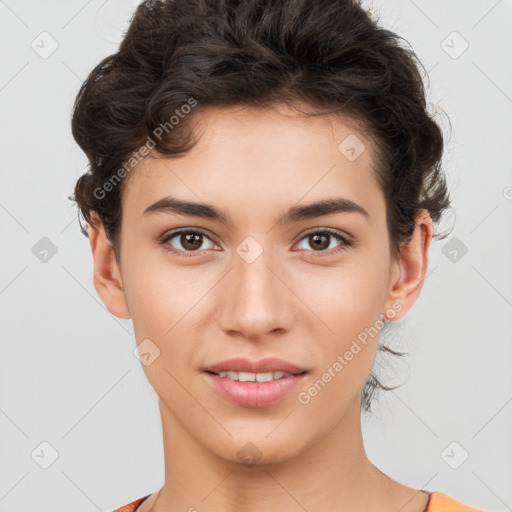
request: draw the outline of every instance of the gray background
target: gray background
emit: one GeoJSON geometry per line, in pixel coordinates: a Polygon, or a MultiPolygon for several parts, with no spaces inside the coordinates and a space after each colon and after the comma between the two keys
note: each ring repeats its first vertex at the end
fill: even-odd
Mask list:
{"type": "MultiPolygon", "coordinates": [[[[0,0],[0,149],[1,153],[0,226],[2,232],[0,278],[1,334],[0,387],[0,511],[107,511],[161,488],[164,476],[161,431],[157,399],[132,351],[136,347],[130,320],[116,319],[105,308],[94,290],[89,242],[79,231],[74,204],[67,199],[77,178],[86,170],[86,160],[69,133],[71,106],[81,81],[101,58],[115,51],[137,1],[105,0],[32,1],[0,0]]],[[[400,389],[382,394],[372,416],[362,419],[368,456],[381,470],[409,486],[445,492],[468,504],[490,511],[512,511],[511,259],[512,161],[512,65],[512,1],[381,0],[364,3],[380,15],[381,23],[409,41],[430,74],[429,101],[442,107],[452,121],[452,130],[439,114],[446,138],[445,164],[456,213],[440,229],[456,225],[449,239],[433,241],[427,279],[422,294],[410,314],[392,326],[393,347],[410,352],[405,361],[383,368],[385,383],[407,382],[400,389]]]]}

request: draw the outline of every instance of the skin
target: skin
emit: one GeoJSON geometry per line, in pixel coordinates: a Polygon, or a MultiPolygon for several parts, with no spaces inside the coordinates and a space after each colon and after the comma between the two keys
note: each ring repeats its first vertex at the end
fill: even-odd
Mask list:
{"type": "Polygon", "coordinates": [[[420,210],[410,244],[403,246],[398,261],[391,258],[385,218],[385,202],[372,171],[373,142],[335,116],[308,118],[284,106],[268,109],[238,106],[198,109],[194,115],[200,142],[182,158],[146,158],[131,173],[122,194],[121,257],[118,263],[99,219],[90,222],[90,240],[94,263],[94,286],[108,310],[119,318],[132,318],[137,344],[149,337],[161,354],[143,370],[159,398],[165,455],[165,482],[155,504],[156,492],[140,506],[139,511],[249,512],[267,510],[323,512],[391,511],[424,512],[428,499],[425,493],[397,482],[376,468],[366,456],[361,432],[360,393],[370,373],[377,353],[379,336],[372,337],[357,355],[306,405],[297,401],[298,392],[306,390],[348,349],[359,333],[393,310],[392,322],[405,316],[419,296],[425,276],[433,228],[428,212],[420,210]],[[205,381],[199,368],[235,356],[257,359],[273,355],[310,370],[301,387],[276,404],[258,409],[239,406],[221,397],[205,381]],[[338,213],[281,225],[275,223],[292,206],[335,197],[346,197],[368,210],[369,220],[357,213],[338,213]],[[167,195],[218,207],[229,215],[229,223],[161,212],[142,216],[144,209],[167,195]],[[167,252],[161,238],[176,228],[198,228],[207,234],[193,251],[179,235],[165,243],[183,254],[188,248],[191,258],[167,252]],[[314,228],[329,228],[358,242],[334,254],[342,242],[327,237],[324,250],[304,234],[314,228]],[[354,162],[347,159],[337,146],[351,133],[355,133],[367,148],[354,162]],[[235,248],[248,236],[252,236],[264,250],[252,264],[240,257],[235,248]],[[262,454],[254,465],[243,464],[236,454],[250,441],[262,454]]]}

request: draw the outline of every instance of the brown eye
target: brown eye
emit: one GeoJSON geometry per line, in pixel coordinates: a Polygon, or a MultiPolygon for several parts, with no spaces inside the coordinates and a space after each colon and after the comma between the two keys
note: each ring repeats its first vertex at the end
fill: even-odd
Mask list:
{"type": "Polygon", "coordinates": [[[328,248],[329,247],[330,237],[332,235],[318,234],[319,233],[315,234],[309,235],[309,241],[310,245],[316,249],[320,250],[324,250],[328,248]]]}
{"type": "Polygon", "coordinates": [[[206,234],[200,231],[194,230],[180,230],[171,233],[162,240],[162,244],[171,252],[186,256],[194,256],[194,254],[215,246],[206,234]],[[209,241],[211,245],[204,248],[205,240],[209,241]]]}
{"type": "Polygon", "coordinates": [[[186,234],[181,234],[179,240],[182,246],[186,250],[190,250],[194,251],[200,248],[202,244],[202,234],[192,233],[188,233],[186,234]]]}
{"type": "Polygon", "coordinates": [[[316,253],[320,253],[321,256],[325,251],[326,255],[333,254],[341,250],[343,250],[354,245],[352,241],[338,233],[330,230],[319,230],[307,234],[302,238],[301,242],[305,240],[310,249],[306,248],[309,252],[316,253]],[[339,242],[333,244],[333,240],[339,242]],[[327,250],[332,249],[334,250],[327,250]]]}

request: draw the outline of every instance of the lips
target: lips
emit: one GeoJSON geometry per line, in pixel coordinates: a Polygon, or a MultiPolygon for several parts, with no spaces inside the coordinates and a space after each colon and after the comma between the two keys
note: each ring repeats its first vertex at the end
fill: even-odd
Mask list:
{"type": "Polygon", "coordinates": [[[236,358],[223,361],[209,366],[202,369],[202,373],[208,385],[225,399],[231,402],[245,407],[258,408],[272,405],[282,400],[289,395],[303,382],[308,372],[307,370],[289,362],[276,358],[266,358],[259,361],[253,361],[241,358],[236,358]]]}
{"type": "Polygon", "coordinates": [[[222,397],[230,402],[241,406],[253,408],[259,408],[273,405],[290,395],[303,382],[306,377],[306,373],[297,374],[266,382],[243,382],[220,376],[214,373],[206,372],[202,372],[207,384],[222,397]]]}
{"type": "Polygon", "coordinates": [[[203,371],[217,374],[220,372],[224,372],[228,371],[237,372],[262,373],[271,372],[283,372],[287,374],[295,375],[307,372],[307,370],[284,360],[277,358],[265,358],[258,361],[253,361],[243,358],[232,358],[203,368],[203,371]]]}

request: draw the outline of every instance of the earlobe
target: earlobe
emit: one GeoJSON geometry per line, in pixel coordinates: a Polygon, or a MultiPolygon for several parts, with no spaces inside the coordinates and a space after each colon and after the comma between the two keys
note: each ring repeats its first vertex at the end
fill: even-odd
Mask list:
{"type": "Polygon", "coordinates": [[[401,306],[400,310],[391,318],[387,320],[397,320],[405,316],[415,303],[422,289],[428,264],[428,258],[433,232],[432,221],[427,210],[422,209],[417,213],[415,227],[410,242],[402,246],[400,252],[399,261],[393,263],[397,270],[398,278],[395,277],[390,283],[390,288],[388,296],[388,307],[395,303],[399,303],[401,306]]]}
{"type": "Polygon", "coordinates": [[[94,212],[89,225],[89,237],[91,249],[93,257],[94,271],[93,280],[95,288],[102,301],[109,312],[117,317],[127,319],[131,317],[127,304],[122,282],[121,276],[112,247],[105,233],[103,224],[94,212]]]}

